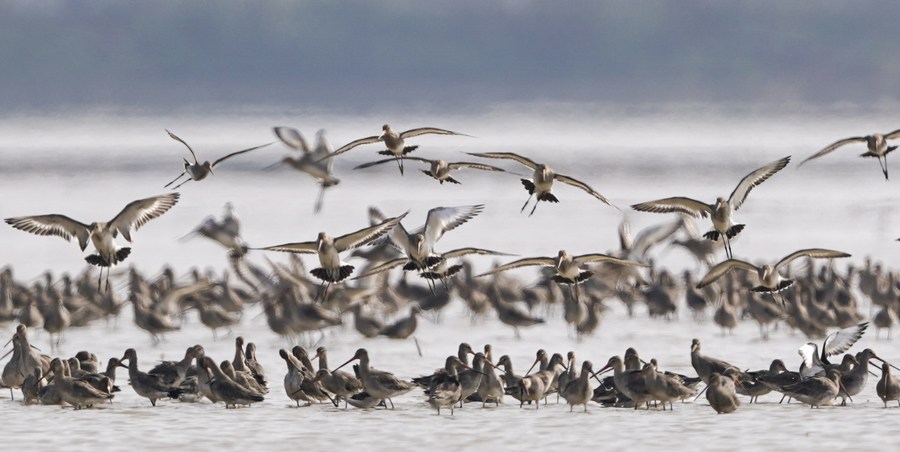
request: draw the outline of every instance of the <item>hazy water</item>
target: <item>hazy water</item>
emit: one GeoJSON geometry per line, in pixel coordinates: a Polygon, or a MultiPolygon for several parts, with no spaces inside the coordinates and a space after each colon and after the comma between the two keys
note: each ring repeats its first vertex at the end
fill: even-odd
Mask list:
{"type": "MultiPolygon", "coordinates": [[[[324,406],[293,409],[280,384],[285,368],[275,352],[283,345],[253,308],[235,331],[256,342],[272,385],[267,401],[252,408],[226,412],[220,405],[164,403],[154,409],[127,388],[125,372],[119,376],[123,390],[111,406],[83,412],[2,401],[0,415],[13,443],[53,449],[71,443],[120,449],[134,444],[150,447],[246,447],[248,438],[266,448],[357,446],[378,449],[419,449],[426,444],[444,449],[484,445],[569,447],[591,443],[649,448],[683,443],[714,449],[804,446],[809,439],[827,435],[829,445],[840,447],[881,444],[879,436],[861,436],[872,424],[896,417],[900,410],[882,410],[872,382],[851,408],[811,410],[800,405],[777,405],[774,394],[732,416],[716,416],[704,401],[676,406],[675,413],[591,408],[590,414],[570,414],[564,404],[523,411],[512,403],[486,411],[470,404],[451,417],[435,417],[418,391],[397,399],[397,411],[339,410],[324,406]]],[[[485,213],[441,240],[442,249],[476,246],[525,255],[551,255],[562,248],[578,253],[616,249],[619,212],[568,186],[555,189],[560,205],[541,205],[531,219],[518,212],[526,195],[515,175],[460,172],[461,186],[440,185],[408,167],[403,179],[392,166],[355,172],[351,167],[375,157],[375,146],[354,150],[335,164],[341,184],[326,193],[323,213],[311,215],[318,187],[306,176],[286,168],[267,173],[259,170],[289,152],[279,143],[223,164],[208,180],[183,186],[180,205],[138,231],[128,263],[151,275],[168,262],[181,274],[194,265],[225,271],[224,253],[208,241],[177,241],[209,214],[219,215],[224,202],[233,202],[242,220],[244,239],[256,246],[311,239],[321,230],[340,234],[366,224],[366,206],[377,205],[391,215],[411,210],[407,224],[419,224],[430,207],[486,203],[485,213]]],[[[475,117],[443,116],[391,118],[398,130],[432,124],[479,137],[420,137],[418,155],[451,160],[469,158],[460,152],[513,151],[549,162],[557,171],[586,181],[623,209],[634,202],[681,194],[709,200],[728,195],[742,176],[758,166],[789,154],[798,162],[836,138],[896,128],[886,117],[816,117],[809,113],[776,116],[746,115],[736,118],[695,111],[619,115],[601,111],[576,115],[507,110],[475,117]]],[[[180,172],[184,147],[165,136],[164,126],[191,143],[200,158],[212,160],[231,151],[273,140],[271,125],[297,126],[311,140],[317,128],[327,127],[334,146],[379,131],[383,118],[253,113],[170,117],[97,115],[47,118],[7,118],[0,122],[0,216],[62,213],[83,221],[108,220],[131,200],[165,192],[162,186],[180,172]]],[[[571,350],[598,366],[630,345],[675,371],[690,372],[689,346],[692,336],[704,339],[704,351],[746,368],[765,368],[774,356],[797,363],[796,348],[806,339],[780,330],[767,342],[758,342],[756,327],[748,322],[723,339],[711,322],[698,325],[685,317],[671,323],[627,318],[618,306],[596,335],[579,343],[571,339],[558,315],[547,324],[525,331],[521,342],[493,318],[473,326],[457,304],[440,326],[423,322],[417,335],[426,356],[419,358],[411,341],[363,340],[349,327],[327,335],[331,363],[339,364],[361,346],[369,347],[374,365],[407,378],[431,371],[462,341],[493,344],[497,355],[511,354],[518,372],[524,372],[538,347],[560,352],[571,350]]],[[[851,252],[857,266],[867,254],[890,265],[898,261],[900,228],[895,182],[884,182],[875,162],[858,158],[859,149],[840,150],[797,171],[795,163],[753,191],[737,218],[749,226],[734,244],[736,257],[773,260],[800,247],[827,247],[851,252]]],[[[88,348],[105,359],[135,345],[144,369],[160,358],[175,359],[190,345],[201,342],[217,361],[231,357],[231,340],[217,341],[194,318],[155,349],[126,313],[115,328],[98,325],[67,332],[61,355],[88,348]]],[[[35,278],[47,268],[55,273],[83,271],[83,255],[74,244],[8,229],[0,229],[4,264],[13,264],[19,279],[35,278]]],[[[858,347],[870,346],[887,359],[900,361],[895,345],[868,334],[858,347]]],[[[658,264],[677,270],[691,263],[681,251],[657,255],[658,264]]],[[[633,230],[669,217],[629,212],[633,230]]],[[[47,349],[45,333],[33,342],[47,349]]],[[[530,280],[535,273],[522,271],[516,274],[530,280]]],[[[0,334],[12,334],[10,324],[0,334]]]]}

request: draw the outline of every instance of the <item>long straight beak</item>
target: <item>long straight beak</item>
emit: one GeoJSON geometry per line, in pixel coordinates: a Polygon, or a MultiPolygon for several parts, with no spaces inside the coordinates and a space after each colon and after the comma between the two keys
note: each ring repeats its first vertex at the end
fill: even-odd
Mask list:
{"type": "Polygon", "coordinates": [[[0,360],[2,360],[12,353],[15,350],[9,350],[9,351],[5,353],[1,358],[0,356],[0,360]]]}
{"type": "Polygon", "coordinates": [[[597,379],[598,383],[602,381],[598,378],[598,376],[606,373],[613,368],[607,366],[594,373],[591,374],[591,377],[597,379]]]}
{"type": "Polygon", "coordinates": [[[350,363],[356,359],[358,359],[355,357],[350,359],[346,362],[331,371],[333,372],[338,370],[350,363]]]}
{"type": "Polygon", "coordinates": [[[528,370],[525,375],[527,377],[538,363],[539,361],[537,358],[532,365],[528,370]]]}
{"type": "Polygon", "coordinates": [[[883,363],[887,363],[888,365],[896,370],[900,371],[900,368],[888,362],[877,356],[873,356],[873,358],[878,360],[882,362],[883,363]]]}

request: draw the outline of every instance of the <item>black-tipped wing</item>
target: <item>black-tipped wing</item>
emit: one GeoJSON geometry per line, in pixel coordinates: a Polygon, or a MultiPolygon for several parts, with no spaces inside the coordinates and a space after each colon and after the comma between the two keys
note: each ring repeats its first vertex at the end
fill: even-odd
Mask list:
{"type": "Polygon", "coordinates": [[[677,212],[686,214],[697,218],[701,217],[705,218],[713,213],[713,207],[709,205],[691,198],[683,197],[672,197],[636,204],[631,206],[634,210],[646,212],[661,213],[666,213],[677,212]]]}
{"type": "Polygon", "coordinates": [[[191,153],[194,160],[195,164],[198,163],[198,160],[195,153],[191,147],[183,140],[179,137],[167,129],[165,129],[169,136],[173,139],[181,143],[188,148],[188,149],[191,153]]]}
{"type": "Polygon", "coordinates": [[[598,253],[588,254],[576,256],[573,259],[576,264],[599,263],[605,263],[628,266],[647,267],[649,266],[647,265],[632,261],[598,253]]]}
{"type": "Polygon", "coordinates": [[[605,197],[601,194],[585,183],[568,176],[562,175],[557,173],[554,177],[557,181],[564,183],[571,186],[579,188],[606,204],[619,209],[614,205],[605,197]]]}
{"type": "Polygon", "coordinates": [[[523,156],[514,153],[506,152],[495,152],[493,153],[466,153],[470,155],[483,158],[498,159],[502,159],[513,160],[522,164],[528,167],[533,170],[537,167],[537,163],[523,156]]]}
{"type": "Polygon", "coordinates": [[[776,269],[789,265],[794,260],[801,257],[807,257],[820,259],[829,258],[838,258],[849,257],[852,255],[840,251],[825,249],[803,249],[790,254],[779,261],[775,266],[776,269]]]}
{"type": "Polygon", "coordinates": [[[839,140],[831,144],[809,157],[802,161],[798,166],[799,167],[811,160],[818,158],[827,154],[835,150],[840,147],[850,143],[857,142],[866,142],[866,137],[862,136],[863,137],[853,137],[839,140]]]}
{"type": "Polygon", "coordinates": [[[86,248],[90,234],[89,227],[86,225],[63,215],[54,214],[46,215],[19,217],[5,219],[6,223],[10,224],[13,228],[34,234],[44,236],[58,236],[63,238],[68,242],[73,235],[78,239],[79,245],[82,250],[86,248]]]}
{"type": "Polygon", "coordinates": [[[705,287],[718,279],[733,269],[739,269],[756,273],[758,270],[756,266],[747,262],[735,259],[729,259],[718,264],[711,268],[709,271],[697,285],[697,288],[705,287]]]}
{"type": "Polygon", "coordinates": [[[733,210],[738,210],[751,190],[785,167],[791,161],[789,156],[768,164],[750,173],[741,180],[729,197],[729,202],[733,210]]]}
{"type": "Polygon", "coordinates": [[[431,127],[424,127],[408,130],[400,133],[400,138],[404,139],[421,135],[427,134],[450,135],[454,135],[469,136],[467,135],[443,129],[431,127]]]}
{"type": "MultiPolygon", "coordinates": [[[[363,169],[382,164],[390,162],[395,162],[398,158],[391,158],[365,163],[357,166],[352,169],[356,170],[359,169],[363,169]]],[[[420,161],[426,163],[431,163],[431,161],[423,158],[415,157],[402,157],[401,160],[411,160],[420,161]]]]}
{"type": "Polygon", "coordinates": [[[832,356],[846,351],[862,337],[868,326],[868,322],[864,322],[857,325],[836,331],[828,335],[824,341],[822,353],[826,356],[832,356]]]}
{"type": "Polygon", "coordinates": [[[387,219],[376,225],[365,228],[358,231],[335,238],[334,243],[336,249],[340,252],[363,245],[385,234],[395,227],[409,213],[407,212],[399,216],[387,219]]]}
{"type": "Polygon", "coordinates": [[[278,139],[283,143],[292,149],[299,150],[305,153],[309,153],[310,149],[305,139],[296,129],[288,127],[274,127],[273,131],[278,139]]]}
{"type": "Polygon", "coordinates": [[[114,237],[120,232],[127,241],[132,242],[130,233],[137,230],[149,221],[160,216],[169,210],[179,201],[180,193],[168,193],[170,194],[161,195],[134,201],[130,203],[117,215],[109,222],[109,227],[114,237]]]}
{"type": "Polygon", "coordinates": [[[477,275],[478,277],[490,275],[518,268],[529,266],[547,266],[551,267],[555,266],[555,259],[550,257],[530,257],[511,262],[497,267],[487,272],[477,275]]]}
{"type": "Polygon", "coordinates": [[[231,153],[220,158],[213,162],[212,167],[214,167],[225,160],[232,157],[242,154],[264,147],[271,145],[274,142],[270,142],[265,144],[249,148],[231,153]]]}

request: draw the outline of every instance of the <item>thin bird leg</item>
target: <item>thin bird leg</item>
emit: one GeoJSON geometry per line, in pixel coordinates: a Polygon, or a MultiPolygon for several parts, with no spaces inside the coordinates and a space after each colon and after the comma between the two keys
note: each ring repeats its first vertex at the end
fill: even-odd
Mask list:
{"type": "Polygon", "coordinates": [[[323,185],[320,189],[314,208],[314,213],[318,214],[321,210],[323,202],[325,188],[323,185]]]}
{"type": "Polygon", "coordinates": [[[179,184],[172,189],[175,190],[176,190],[186,183],[194,179],[190,178],[187,178],[187,179],[179,184]]]}
{"type": "Polygon", "coordinates": [[[533,194],[531,195],[530,195],[528,199],[527,199],[525,203],[520,210],[520,213],[524,211],[525,208],[530,201],[531,197],[532,199],[533,194]]]}
{"type": "Polygon", "coordinates": [[[401,174],[401,176],[404,175],[404,169],[402,159],[403,161],[403,159],[399,157],[395,157],[395,160],[398,165],[399,170],[401,174]]]}
{"type": "Polygon", "coordinates": [[[888,173],[886,157],[879,157],[878,160],[886,180],[888,180],[888,173]]]}
{"type": "Polygon", "coordinates": [[[164,186],[165,189],[177,181],[187,173],[184,170],[179,176],[164,186]]]}
{"type": "Polygon", "coordinates": [[[532,210],[529,215],[529,217],[533,215],[540,200],[538,198],[535,203],[532,210]]]}

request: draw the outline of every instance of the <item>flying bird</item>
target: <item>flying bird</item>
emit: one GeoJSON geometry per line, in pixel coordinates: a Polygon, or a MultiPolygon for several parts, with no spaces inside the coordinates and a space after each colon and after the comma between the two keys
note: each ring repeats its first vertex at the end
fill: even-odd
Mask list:
{"type": "Polygon", "coordinates": [[[315,213],[321,212],[325,190],[340,183],[340,180],[333,176],[333,164],[332,160],[322,161],[332,150],[331,144],[326,138],[324,129],[317,130],[317,138],[316,147],[311,149],[302,135],[295,129],[287,127],[274,127],[273,131],[280,141],[291,149],[303,152],[301,156],[296,158],[288,156],[265,169],[271,169],[282,164],[286,164],[297,170],[305,173],[312,177],[321,187],[314,208],[315,213]]]}
{"type": "Polygon", "coordinates": [[[176,192],[133,201],[108,222],[96,222],[85,224],[63,215],[55,214],[8,218],[4,221],[17,229],[38,235],[47,236],[52,235],[61,237],[68,241],[75,236],[82,251],[86,249],[89,239],[92,243],[97,253],[88,256],[84,259],[90,264],[100,267],[100,276],[98,280],[98,290],[101,285],[103,267],[107,268],[106,288],[108,291],[109,268],[126,259],[132,248],[116,246],[115,239],[120,233],[128,242],[132,242],[131,234],[149,221],[162,215],[174,206],[178,201],[180,194],[176,192]]]}
{"type": "Polygon", "coordinates": [[[726,257],[731,259],[733,255],[729,241],[744,229],[745,224],[735,224],[732,217],[733,211],[737,211],[743,204],[751,190],[765,181],[786,166],[790,160],[789,156],[768,164],[751,172],[740,181],[727,200],[723,197],[718,197],[714,204],[709,204],[687,197],[671,197],[632,205],[632,208],[638,211],[660,213],[678,212],[697,218],[711,217],[714,229],[704,234],[705,238],[715,241],[721,236],[725,245],[726,257]]]}
{"type": "Polygon", "coordinates": [[[556,203],[560,202],[552,192],[552,187],[554,180],[571,186],[579,188],[606,204],[618,209],[605,197],[585,183],[568,176],[557,173],[547,165],[542,163],[537,163],[532,160],[517,154],[508,152],[497,152],[495,153],[467,153],[473,156],[484,158],[513,160],[533,170],[532,180],[520,179],[523,185],[530,195],[519,212],[523,211],[533,196],[537,199],[529,216],[533,215],[539,201],[556,203]]]}
{"type": "Polygon", "coordinates": [[[900,129],[891,132],[886,134],[875,133],[871,135],[852,137],[839,140],[829,145],[815,154],[802,161],[798,166],[798,168],[808,161],[818,158],[830,153],[838,148],[851,143],[858,142],[865,142],[868,150],[859,157],[876,157],[878,161],[886,180],[888,180],[888,171],[886,158],[889,153],[897,149],[897,146],[887,146],[887,140],[900,138],[900,129]]]}
{"type": "Polygon", "coordinates": [[[193,149],[182,139],[167,129],[166,131],[171,138],[185,145],[188,149],[193,157],[194,163],[190,163],[187,159],[184,159],[184,169],[182,173],[164,187],[168,187],[176,182],[184,176],[188,174],[189,178],[172,188],[176,190],[190,180],[199,181],[205,179],[208,175],[213,174],[213,169],[222,162],[232,157],[252,151],[272,144],[272,142],[228,154],[218,159],[213,162],[207,161],[200,163],[193,149]]]}
{"type": "Polygon", "coordinates": [[[387,124],[382,127],[383,132],[380,135],[367,137],[355,140],[341,147],[332,153],[322,159],[329,159],[362,145],[380,142],[384,142],[387,148],[387,150],[377,152],[381,155],[393,156],[393,160],[397,162],[401,175],[404,173],[403,160],[403,156],[415,150],[419,146],[406,146],[405,140],[412,137],[429,134],[467,136],[468,135],[434,127],[426,127],[413,129],[398,133],[387,124]]]}
{"type": "MultiPolygon", "coordinates": [[[[502,169],[494,166],[479,163],[467,162],[449,162],[442,160],[432,160],[416,157],[403,157],[402,160],[410,160],[419,161],[430,165],[430,170],[421,170],[422,172],[443,184],[445,182],[456,184],[462,184],[458,181],[449,175],[452,170],[457,170],[466,168],[497,172],[506,172],[502,169]]],[[[363,169],[396,160],[394,158],[390,158],[367,163],[356,166],[354,169],[363,169]]]]}

